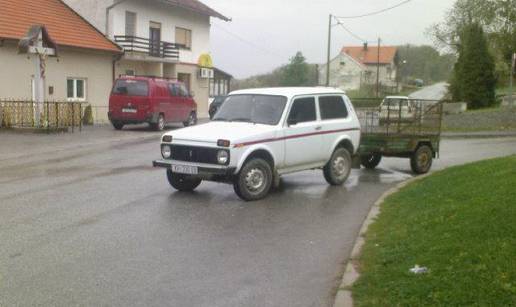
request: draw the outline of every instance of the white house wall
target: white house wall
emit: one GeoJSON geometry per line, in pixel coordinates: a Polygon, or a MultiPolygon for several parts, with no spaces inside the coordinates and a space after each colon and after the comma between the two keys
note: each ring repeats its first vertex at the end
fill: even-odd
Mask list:
{"type": "MultiPolygon", "coordinates": [[[[343,54],[339,54],[338,56],[333,59],[330,63],[330,86],[339,88],[343,90],[357,90],[361,87],[361,82],[362,74],[365,68],[350,57],[343,54]]],[[[319,79],[321,84],[326,84],[326,65],[322,65],[319,71],[319,79]]]]}
{"type": "Polygon", "coordinates": [[[149,38],[149,30],[150,22],[161,23],[161,40],[168,42],[175,42],[175,27],[181,27],[192,31],[192,46],[191,50],[180,50],[180,62],[191,63],[196,63],[200,55],[210,51],[210,17],[198,14],[181,8],[150,1],[137,1],[131,0],[120,4],[113,8],[110,14],[110,32],[109,36],[112,38],[116,35],[125,35],[125,15],[127,11],[136,13],[136,36],[145,38],[149,38]]]}

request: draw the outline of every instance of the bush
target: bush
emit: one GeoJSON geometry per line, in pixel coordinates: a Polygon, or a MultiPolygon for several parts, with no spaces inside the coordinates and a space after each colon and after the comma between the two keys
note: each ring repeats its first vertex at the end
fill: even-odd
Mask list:
{"type": "Polygon", "coordinates": [[[91,105],[89,105],[84,109],[83,120],[82,118],[83,125],[93,125],[93,118],[92,109],[91,105]]]}

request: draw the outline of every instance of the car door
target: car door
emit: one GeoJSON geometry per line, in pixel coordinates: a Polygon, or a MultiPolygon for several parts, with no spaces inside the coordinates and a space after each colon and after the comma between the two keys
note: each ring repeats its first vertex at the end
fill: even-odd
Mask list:
{"type": "Polygon", "coordinates": [[[308,97],[299,97],[294,99],[291,105],[287,119],[287,126],[285,129],[285,166],[289,168],[307,165],[315,164],[322,161],[322,154],[320,150],[322,139],[321,133],[322,128],[321,124],[318,120],[316,104],[316,99],[313,95],[308,97]]]}
{"type": "Polygon", "coordinates": [[[323,133],[322,139],[321,152],[324,152],[326,160],[328,160],[338,137],[348,129],[357,129],[354,125],[343,95],[325,95],[319,97],[318,100],[321,122],[323,127],[322,132],[323,133]]]}
{"type": "Polygon", "coordinates": [[[171,104],[170,102],[171,109],[173,114],[172,115],[173,121],[178,122],[183,120],[182,108],[183,102],[183,98],[181,92],[180,85],[176,83],[169,83],[169,89],[171,97],[171,104]]]}

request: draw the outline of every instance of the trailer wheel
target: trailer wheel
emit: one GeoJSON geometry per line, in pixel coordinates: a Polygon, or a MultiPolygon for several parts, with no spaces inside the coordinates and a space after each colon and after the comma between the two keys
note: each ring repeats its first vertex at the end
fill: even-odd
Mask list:
{"type": "Polygon", "coordinates": [[[373,154],[361,156],[361,165],[368,169],[374,169],[378,166],[381,161],[382,157],[380,154],[374,153],[376,154],[373,154]]]}
{"type": "Polygon", "coordinates": [[[423,174],[428,173],[432,165],[433,159],[433,150],[427,145],[421,145],[411,157],[411,167],[413,172],[417,174],[423,174]]]}

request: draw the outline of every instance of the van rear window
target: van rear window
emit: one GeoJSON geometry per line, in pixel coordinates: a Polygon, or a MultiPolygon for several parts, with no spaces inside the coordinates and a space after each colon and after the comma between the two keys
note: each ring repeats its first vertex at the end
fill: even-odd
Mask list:
{"type": "Polygon", "coordinates": [[[117,80],[113,89],[113,94],[123,95],[136,96],[148,96],[148,84],[146,81],[128,80],[117,80]]]}

